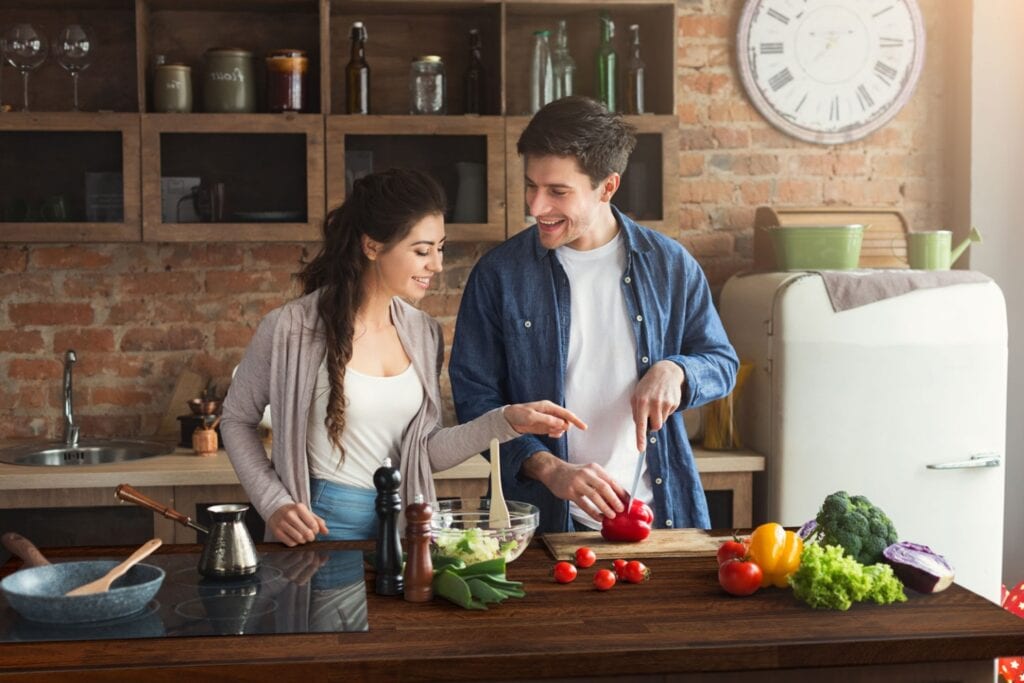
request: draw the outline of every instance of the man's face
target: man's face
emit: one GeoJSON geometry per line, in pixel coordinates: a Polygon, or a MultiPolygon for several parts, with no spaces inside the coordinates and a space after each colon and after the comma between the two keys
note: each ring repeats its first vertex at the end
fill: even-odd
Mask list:
{"type": "Polygon", "coordinates": [[[536,218],[540,241],[545,248],[552,249],[565,245],[584,250],[598,245],[590,245],[588,240],[603,210],[607,210],[609,201],[618,184],[618,174],[613,174],[593,188],[590,179],[580,168],[574,157],[548,156],[527,156],[525,160],[525,195],[530,214],[536,218]]]}

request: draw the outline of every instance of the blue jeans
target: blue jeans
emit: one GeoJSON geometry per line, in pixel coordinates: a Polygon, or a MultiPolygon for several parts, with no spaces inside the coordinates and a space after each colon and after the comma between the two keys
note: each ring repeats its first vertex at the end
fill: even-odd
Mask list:
{"type": "Polygon", "coordinates": [[[375,508],[376,490],[359,488],[319,479],[311,478],[310,483],[312,509],[313,513],[323,518],[329,531],[328,535],[319,540],[373,540],[376,536],[377,518],[375,508]]]}

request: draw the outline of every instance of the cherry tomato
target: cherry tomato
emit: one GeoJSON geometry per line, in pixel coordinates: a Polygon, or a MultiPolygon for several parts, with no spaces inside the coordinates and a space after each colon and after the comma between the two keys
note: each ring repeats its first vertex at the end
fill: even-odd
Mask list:
{"type": "Polygon", "coordinates": [[[732,595],[743,596],[750,595],[757,591],[761,585],[763,573],[760,567],[753,562],[736,559],[731,559],[723,563],[719,568],[718,575],[720,583],[724,590],[732,595]]]}
{"type": "Polygon", "coordinates": [[[622,578],[627,582],[635,584],[642,583],[650,578],[650,570],[641,562],[637,560],[631,560],[625,565],[622,578]]]}
{"type": "Polygon", "coordinates": [[[615,574],[610,569],[599,569],[594,576],[593,583],[595,588],[600,591],[604,591],[608,590],[614,586],[616,582],[615,574]]]}
{"type": "Polygon", "coordinates": [[[595,552],[587,547],[580,547],[575,552],[575,564],[581,568],[587,568],[593,565],[597,559],[595,552]]]}
{"type": "Polygon", "coordinates": [[[734,559],[742,559],[746,557],[748,552],[747,546],[742,542],[737,539],[733,539],[725,542],[720,545],[717,554],[718,564],[720,565],[729,560],[734,559]]]}
{"type": "Polygon", "coordinates": [[[627,565],[627,561],[623,559],[617,559],[613,561],[614,573],[618,579],[622,580],[626,579],[625,578],[624,572],[627,565]]]}
{"type": "Polygon", "coordinates": [[[554,565],[553,574],[557,583],[568,583],[573,581],[577,575],[577,570],[575,566],[569,562],[561,561],[554,565]]]}

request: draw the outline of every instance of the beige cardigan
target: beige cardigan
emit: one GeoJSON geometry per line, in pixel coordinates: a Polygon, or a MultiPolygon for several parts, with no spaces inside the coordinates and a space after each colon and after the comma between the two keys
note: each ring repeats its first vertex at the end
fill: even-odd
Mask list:
{"type": "MultiPolygon", "coordinates": [[[[325,342],[317,312],[318,292],[313,292],[270,312],[260,324],[245,353],[223,405],[221,431],[228,456],[245,491],[261,516],[266,520],[282,505],[298,502],[310,505],[310,480],[306,449],[306,428],[318,366],[325,355],[325,342]],[[268,459],[256,429],[269,403],[273,420],[272,459],[268,459]]],[[[391,314],[400,339],[424,388],[424,401],[402,438],[399,464],[403,507],[421,493],[426,501],[436,499],[432,473],[449,468],[488,448],[491,437],[503,442],[519,436],[497,408],[462,426],[441,428],[442,413],[438,378],[445,354],[440,323],[398,298],[392,299],[391,314]]],[[[267,539],[273,541],[268,528],[267,539]]]]}

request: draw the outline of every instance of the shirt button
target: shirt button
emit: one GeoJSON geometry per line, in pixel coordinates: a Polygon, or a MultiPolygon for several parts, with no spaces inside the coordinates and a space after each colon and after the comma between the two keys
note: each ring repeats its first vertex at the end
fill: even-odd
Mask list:
{"type": "Polygon", "coordinates": [[[662,478],[658,477],[655,480],[655,484],[657,485],[661,485],[662,483],[662,478]]]}
{"type": "Polygon", "coordinates": [[[641,360],[642,362],[642,363],[646,364],[649,362],[649,358],[647,356],[643,356],[641,360]]]}
{"type": "Polygon", "coordinates": [[[629,284],[631,283],[631,277],[627,276],[624,279],[624,283],[629,284]]]}
{"type": "Polygon", "coordinates": [[[673,525],[673,521],[670,519],[669,519],[665,521],[665,526],[668,527],[672,527],[673,525]]]}
{"type": "Polygon", "coordinates": [[[638,315],[637,314],[636,319],[638,322],[642,322],[643,320],[643,319],[642,315],[638,315]]]}
{"type": "Polygon", "coordinates": [[[532,322],[529,320],[528,320],[524,322],[524,327],[527,328],[531,328],[532,326],[532,322]]]}
{"type": "Polygon", "coordinates": [[[653,444],[657,443],[657,441],[656,437],[651,436],[649,440],[650,443],[653,444]]]}

